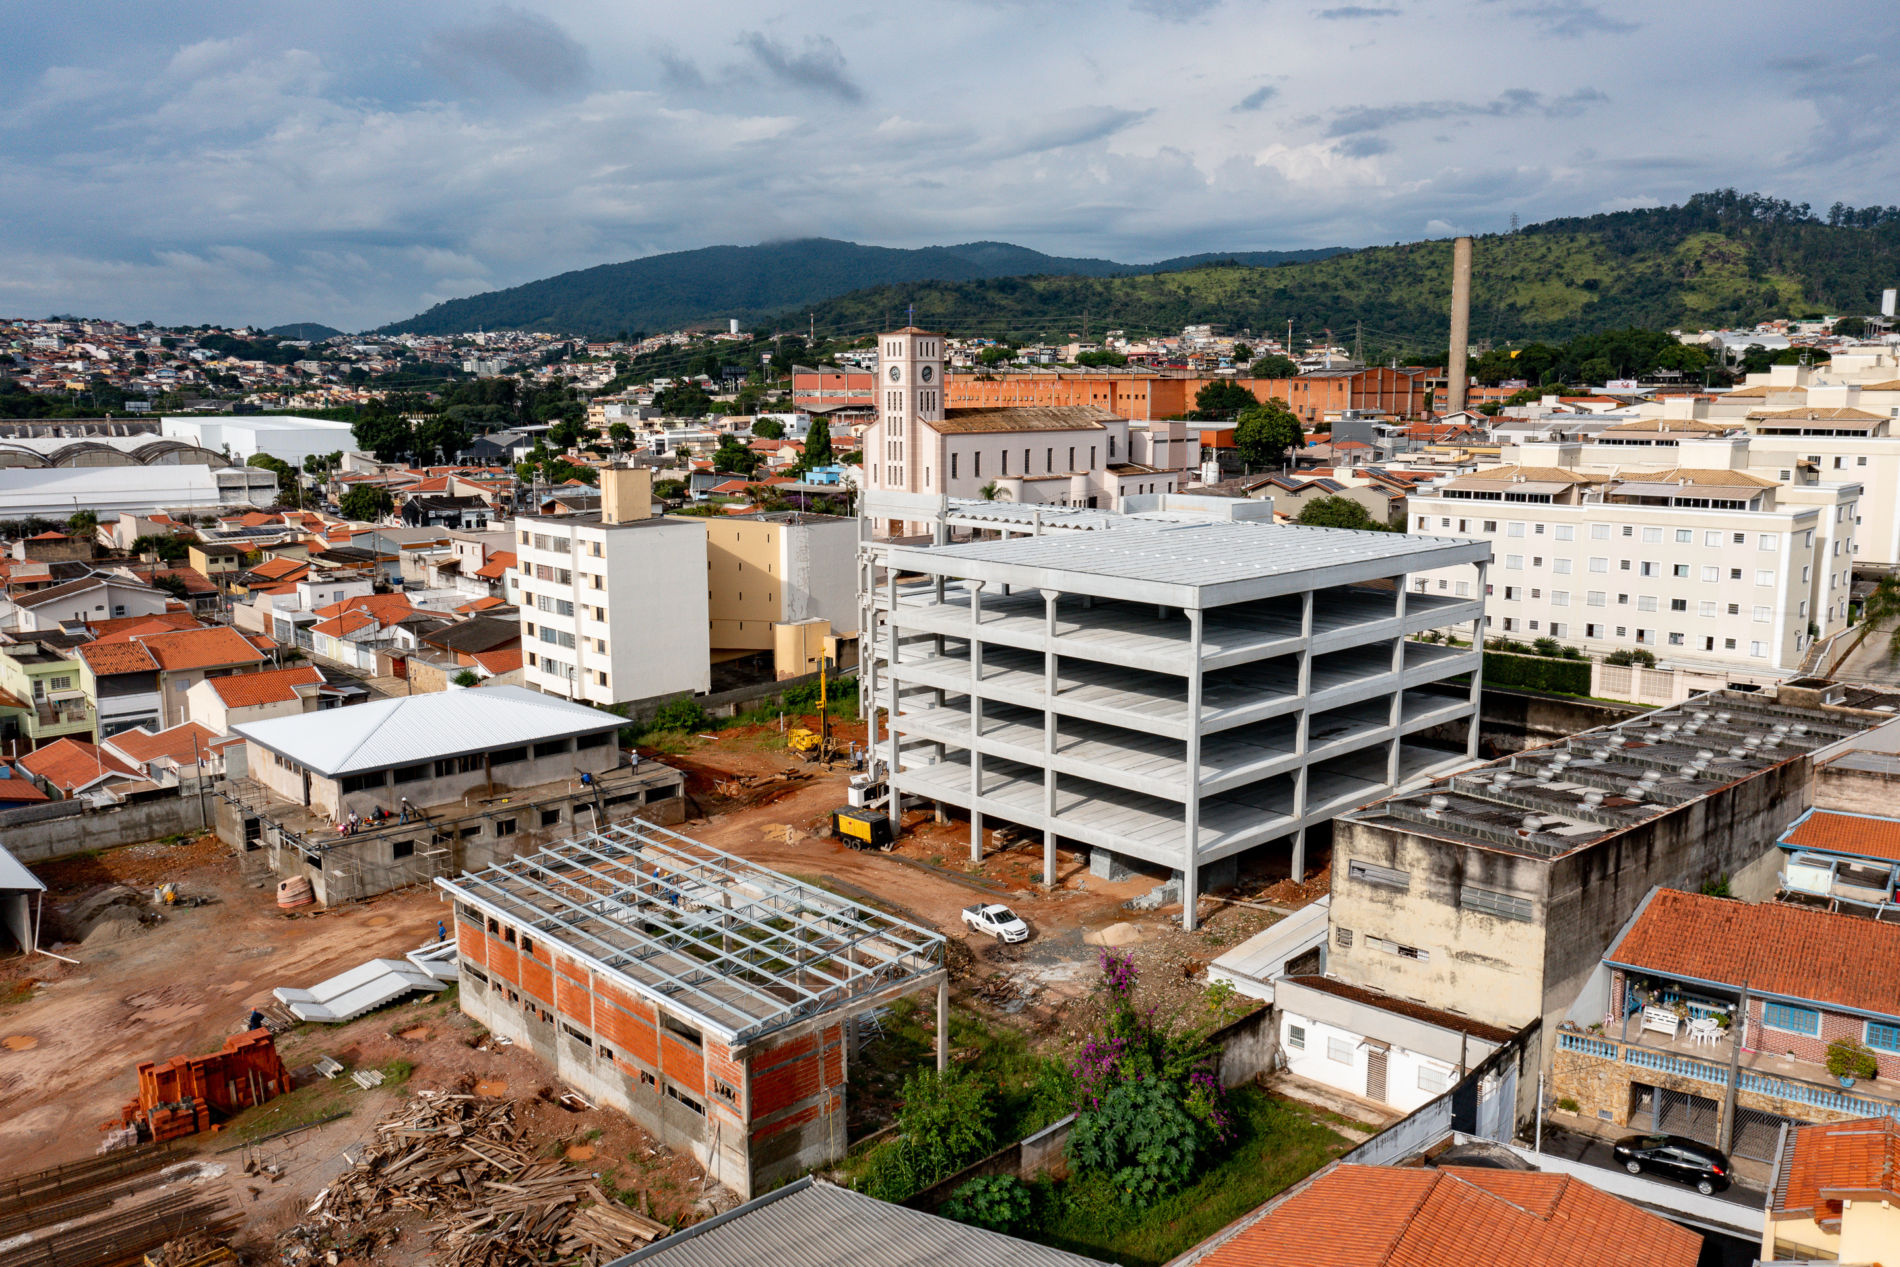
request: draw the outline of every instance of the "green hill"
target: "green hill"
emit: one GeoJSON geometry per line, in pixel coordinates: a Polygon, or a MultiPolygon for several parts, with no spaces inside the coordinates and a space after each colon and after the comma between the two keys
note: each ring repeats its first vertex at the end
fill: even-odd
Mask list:
{"type": "MultiPolygon", "coordinates": [[[[445,302],[415,317],[383,327],[383,333],[451,334],[480,329],[527,329],[611,337],[620,330],[656,332],[736,317],[749,327],[762,318],[868,287],[941,281],[960,282],[1035,274],[1114,278],[1154,268],[1183,267],[1208,257],[1188,257],[1151,266],[1135,266],[1104,260],[1055,257],[1008,243],[988,242],[904,250],[816,238],[747,246],[717,246],[578,270],[511,288],[445,302]]],[[[1325,256],[1324,251],[1240,253],[1239,259],[1258,265],[1325,256]]]]}
{"type": "Polygon", "coordinates": [[[273,327],[263,332],[275,338],[317,342],[337,336],[345,332],[320,323],[294,323],[273,327]]]}
{"type": "MultiPolygon", "coordinates": [[[[1771,317],[1827,312],[1854,315],[1875,312],[1880,290],[1900,279],[1900,208],[1833,209],[1825,219],[1779,200],[1724,191],[1694,196],[1683,205],[1544,222],[1508,235],[1481,236],[1474,244],[1472,337],[1491,340],[1566,339],[1580,333],[1632,326],[1664,329],[1750,323],[1771,317]]],[[[1172,332],[1194,322],[1269,333],[1284,331],[1290,319],[1301,339],[1328,328],[1348,342],[1359,328],[1369,355],[1443,348],[1448,335],[1451,242],[1444,240],[1358,250],[1271,268],[1219,265],[1118,277],[1042,276],[884,286],[827,300],[814,309],[819,336],[844,337],[873,333],[915,303],[917,322],[967,336],[1059,339],[1120,328],[1132,334],[1172,332]]]]}

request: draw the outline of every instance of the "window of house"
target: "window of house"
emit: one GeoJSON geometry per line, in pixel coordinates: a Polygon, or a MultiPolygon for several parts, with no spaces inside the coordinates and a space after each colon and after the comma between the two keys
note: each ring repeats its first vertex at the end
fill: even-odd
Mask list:
{"type": "Polygon", "coordinates": [[[1460,906],[1465,909],[1519,922],[1532,922],[1532,904],[1528,898],[1473,886],[1465,885],[1460,889],[1460,906]]]}
{"type": "Polygon", "coordinates": [[[1352,859],[1349,863],[1349,878],[1377,886],[1408,891],[1410,884],[1410,876],[1408,872],[1352,859]]]}
{"type": "Polygon", "coordinates": [[[495,835],[499,837],[517,834],[517,819],[513,818],[495,820],[495,835]]]}
{"type": "Polygon", "coordinates": [[[1353,930],[1345,928],[1335,928],[1335,944],[1342,948],[1350,948],[1353,944],[1353,930]]]}
{"type": "Polygon", "coordinates": [[[1288,1024],[1287,1029],[1287,1035],[1286,1039],[1288,1047],[1298,1050],[1304,1050],[1306,1046],[1306,1028],[1301,1025],[1288,1024]]]}
{"type": "Polygon", "coordinates": [[[1419,1090],[1436,1095],[1448,1089],[1450,1085],[1450,1072],[1437,1066],[1422,1063],[1418,1066],[1417,1085],[1419,1090]]]}
{"type": "Polygon", "coordinates": [[[1900,1052],[1900,1024],[1870,1021],[1866,1024],[1865,1042],[1868,1047],[1891,1052],[1900,1052]]]}
{"type": "Polygon", "coordinates": [[[1335,1036],[1327,1038],[1327,1058],[1340,1063],[1353,1064],[1355,1057],[1356,1045],[1351,1039],[1335,1036]]]}
{"type": "Polygon", "coordinates": [[[1779,1002],[1769,1001],[1764,1005],[1763,1024],[1770,1028],[1798,1034],[1818,1035],[1820,1030],[1820,1015],[1818,1010],[1779,1002]]]}

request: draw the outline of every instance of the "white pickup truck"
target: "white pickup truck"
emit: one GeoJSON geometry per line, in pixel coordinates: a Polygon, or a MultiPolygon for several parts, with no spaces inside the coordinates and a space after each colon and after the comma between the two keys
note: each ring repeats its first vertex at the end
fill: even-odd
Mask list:
{"type": "Polygon", "coordinates": [[[987,904],[963,908],[961,913],[962,921],[972,930],[988,934],[1005,943],[1025,942],[1031,934],[1026,922],[1005,906],[998,904],[987,904]]]}

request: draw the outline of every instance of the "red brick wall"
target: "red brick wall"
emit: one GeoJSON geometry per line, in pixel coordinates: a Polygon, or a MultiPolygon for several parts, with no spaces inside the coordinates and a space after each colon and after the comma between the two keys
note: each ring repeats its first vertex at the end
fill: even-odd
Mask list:
{"type": "Polygon", "coordinates": [[[555,996],[550,951],[537,941],[531,954],[519,955],[520,983],[523,991],[532,995],[551,1009],[555,1003],[555,996]]]}
{"type": "Polygon", "coordinates": [[[593,991],[590,987],[591,974],[585,966],[561,956],[556,956],[554,965],[555,1011],[585,1028],[596,1029],[593,991]]]}
{"type": "MultiPolygon", "coordinates": [[[[1752,998],[1749,1003],[1748,1049],[1779,1055],[1792,1052],[1795,1059],[1825,1066],[1827,1046],[1838,1038],[1849,1038],[1864,1041],[1866,1021],[1862,1018],[1821,1011],[1819,1036],[1803,1035],[1766,1027],[1762,1022],[1766,1001],[1752,998]]],[[[1900,1081],[1900,1054],[1875,1050],[1880,1079],[1900,1081]]]]}
{"type": "Polygon", "coordinates": [[[705,1095],[704,1057],[701,1051],[662,1029],[661,1034],[661,1070],[669,1080],[701,1097],[705,1095]]]}

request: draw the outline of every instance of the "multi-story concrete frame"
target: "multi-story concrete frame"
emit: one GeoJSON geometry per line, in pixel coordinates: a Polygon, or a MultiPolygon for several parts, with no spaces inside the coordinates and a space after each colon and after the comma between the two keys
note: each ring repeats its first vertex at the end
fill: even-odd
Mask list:
{"type": "Polygon", "coordinates": [[[874,611],[881,623],[870,695],[889,712],[878,756],[896,793],[968,810],[977,854],[986,815],[1044,832],[1044,877],[1053,876],[1059,835],[1091,847],[1091,866],[1108,866],[1118,855],[1180,873],[1186,925],[1193,927],[1197,894],[1227,879],[1242,852],[1275,841],[1290,841],[1292,871],[1304,870],[1304,830],[1330,816],[1475,756],[1480,656],[1470,648],[1410,641],[1411,634],[1481,621],[1487,544],[1241,522],[1166,522],[1103,514],[1099,529],[936,546],[889,545],[874,611]],[[1458,566],[1474,573],[1469,597],[1418,594],[1406,581],[1413,571],[1458,566]],[[1467,740],[1451,752],[1420,742],[1420,731],[1463,722],[1467,740]],[[1431,688],[1467,672],[1472,681],[1449,695],[1431,688]]]}
{"type": "MultiPolygon", "coordinates": [[[[1777,675],[1795,672],[1812,643],[1845,628],[1858,484],[1786,487],[1744,471],[1684,467],[1611,476],[1569,466],[1501,466],[1451,478],[1411,495],[1409,507],[1414,531],[1482,538],[1496,551],[1487,623],[1490,635],[1524,639],[1549,638],[1596,653],[1634,648],[1689,665],[1723,664],[1777,675]]],[[[1459,578],[1448,574],[1413,578],[1428,594],[1452,593],[1459,578]]]]}
{"type": "Polygon", "coordinates": [[[570,516],[524,515],[514,522],[525,684],[537,690],[577,701],[606,705],[711,689],[708,632],[706,521],[651,517],[650,471],[604,470],[601,514],[570,516]]]}

